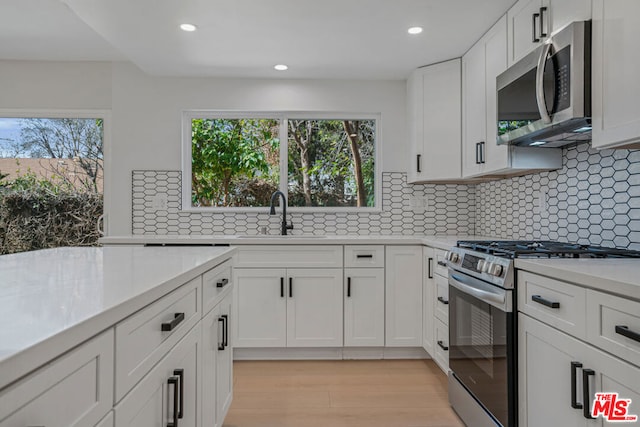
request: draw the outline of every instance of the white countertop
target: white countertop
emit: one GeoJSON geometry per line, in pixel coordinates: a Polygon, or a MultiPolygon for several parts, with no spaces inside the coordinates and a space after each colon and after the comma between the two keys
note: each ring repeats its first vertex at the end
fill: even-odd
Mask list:
{"type": "Polygon", "coordinates": [[[187,235],[183,236],[172,235],[140,236],[112,236],[99,239],[103,245],[128,245],[163,244],[172,245],[205,244],[254,245],[272,245],[289,244],[312,245],[328,244],[339,245],[371,245],[375,244],[398,245],[425,245],[442,249],[448,249],[455,245],[457,240],[484,240],[489,238],[482,236],[456,235],[445,235],[441,236],[431,235],[331,235],[304,236],[295,234],[288,236],[271,235],[265,236],[247,236],[240,237],[232,235],[194,236],[187,235]]]}
{"type": "Polygon", "coordinates": [[[112,326],[119,321],[230,257],[235,250],[227,247],[121,247],[98,248],[58,248],[0,256],[0,385],[0,389],[35,368],[112,326]]]}
{"type": "Polygon", "coordinates": [[[588,259],[515,259],[516,268],[583,286],[633,299],[640,300],[640,259],[588,259]]]}

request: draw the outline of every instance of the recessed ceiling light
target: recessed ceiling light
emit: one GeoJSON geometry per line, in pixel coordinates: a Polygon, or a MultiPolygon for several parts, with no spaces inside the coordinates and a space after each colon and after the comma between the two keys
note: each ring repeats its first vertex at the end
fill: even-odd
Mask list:
{"type": "Polygon", "coordinates": [[[421,27],[412,27],[407,30],[409,34],[414,35],[415,35],[419,34],[423,32],[423,28],[421,27]]]}
{"type": "Polygon", "coordinates": [[[195,25],[186,23],[185,24],[181,24],[180,27],[183,31],[190,32],[196,31],[197,27],[195,25]]]}
{"type": "Polygon", "coordinates": [[[283,64],[279,64],[274,66],[274,69],[280,71],[284,71],[288,69],[288,66],[283,64]]]}

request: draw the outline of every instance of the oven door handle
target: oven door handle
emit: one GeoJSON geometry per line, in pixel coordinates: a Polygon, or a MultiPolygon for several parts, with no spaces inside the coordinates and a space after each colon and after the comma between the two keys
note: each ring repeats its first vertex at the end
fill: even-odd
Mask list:
{"type": "Polygon", "coordinates": [[[543,47],[539,58],[536,73],[536,99],[539,112],[543,123],[550,124],[552,120],[547,110],[544,87],[544,72],[547,59],[552,47],[552,45],[549,40],[543,47]]]}
{"type": "Polygon", "coordinates": [[[455,274],[450,273],[449,278],[449,284],[459,290],[493,306],[499,307],[505,311],[509,311],[507,306],[506,295],[503,293],[496,293],[477,288],[463,282],[463,278],[455,274]]]}

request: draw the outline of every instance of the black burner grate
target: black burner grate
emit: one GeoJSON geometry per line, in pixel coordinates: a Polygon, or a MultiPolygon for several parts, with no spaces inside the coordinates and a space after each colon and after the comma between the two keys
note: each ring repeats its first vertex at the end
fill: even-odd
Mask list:
{"type": "Polygon", "coordinates": [[[548,258],[640,258],[640,251],[624,249],[574,244],[565,242],[545,241],[457,241],[457,247],[470,249],[475,251],[508,258],[523,258],[527,257],[548,258]]]}

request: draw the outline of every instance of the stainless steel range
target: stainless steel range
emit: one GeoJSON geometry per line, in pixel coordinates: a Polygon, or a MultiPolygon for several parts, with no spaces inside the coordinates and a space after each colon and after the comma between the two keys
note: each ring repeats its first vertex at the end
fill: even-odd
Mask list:
{"type": "Polygon", "coordinates": [[[449,399],[452,406],[466,425],[471,427],[498,426],[511,427],[517,425],[517,338],[514,258],[617,258],[640,257],[640,252],[628,250],[545,241],[460,241],[447,254],[449,274],[449,399]]]}

